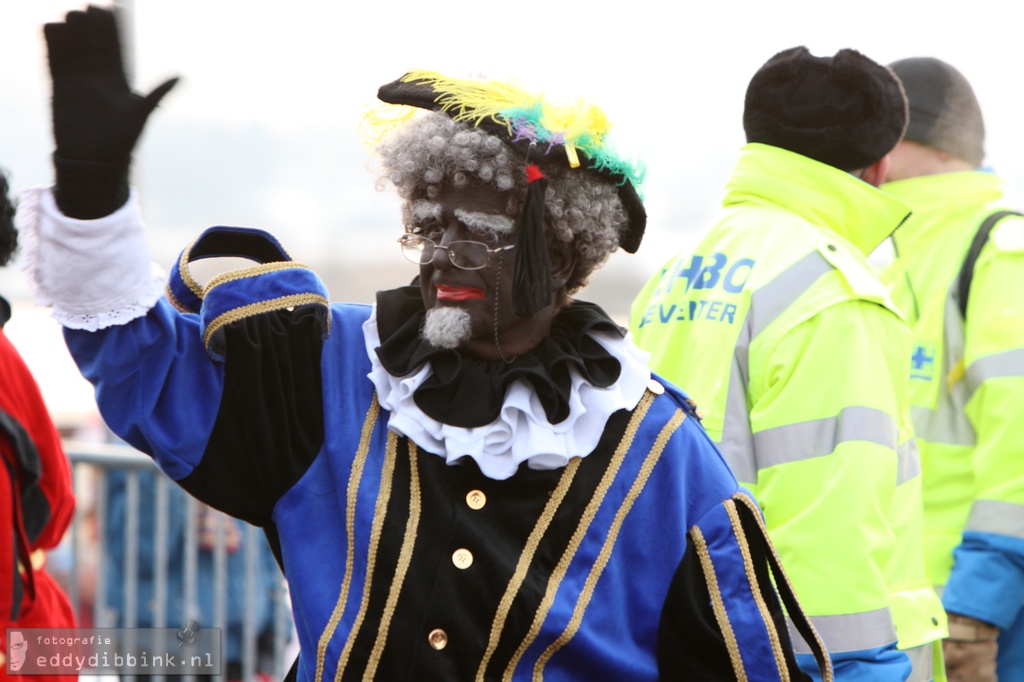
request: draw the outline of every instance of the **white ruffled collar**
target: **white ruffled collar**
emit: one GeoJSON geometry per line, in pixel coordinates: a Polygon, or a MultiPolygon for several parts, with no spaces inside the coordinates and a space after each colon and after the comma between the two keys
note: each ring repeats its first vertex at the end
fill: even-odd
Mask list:
{"type": "Polygon", "coordinates": [[[605,389],[589,385],[573,368],[569,417],[557,424],[549,424],[543,407],[528,383],[522,379],[509,386],[500,416],[487,426],[467,428],[444,424],[426,415],[416,404],[413,397],[416,390],[432,373],[429,363],[406,377],[393,377],[382,367],[375,350],[380,345],[375,306],[363,326],[364,340],[372,368],[367,377],[374,383],[380,405],[390,412],[388,429],[407,437],[423,450],[443,456],[450,465],[464,456],[473,457],[484,476],[501,481],[513,475],[524,460],[531,469],[549,470],[564,467],[572,457],[585,457],[596,448],[608,419],[614,412],[623,409],[631,410],[637,405],[649,382],[648,354],[637,347],[628,335],[625,339],[608,332],[590,332],[590,336],[621,364],[619,380],[605,389]]]}

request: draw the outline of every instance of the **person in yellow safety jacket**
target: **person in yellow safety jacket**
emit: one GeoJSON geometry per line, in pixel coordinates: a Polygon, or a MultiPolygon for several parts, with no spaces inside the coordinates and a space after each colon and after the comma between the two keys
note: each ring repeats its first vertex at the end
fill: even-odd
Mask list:
{"type": "MultiPolygon", "coordinates": [[[[837,680],[944,680],[940,641],[946,635],[944,611],[925,574],[919,465],[910,422],[907,380],[910,332],[866,258],[910,213],[906,205],[879,191],[890,151],[902,134],[907,110],[901,87],[890,71],[853,50],[842,50],[833,57],[814,57],[803,47],[782,51],[763,65],[748,85],[744,115],[747,139],[726,189],[723,215],[692,254],[679,254],[650,279],[633,303],[630,326],[638,344],[652,354],[651,366],[665,378],[687,385],[702,414],[705,428],[762,507],[770,534],[798,596],[831,655],[837,680]]],[[[794,637],[801,663],[813,674],[813,662],[794,637]]]]}
{"type": "Polygon", "coordinates": [[[967,79],[952,66],[935,58],[910,58],[890,65],[904,83],[911,110],[906,139],[897,146],[884,190],[910,204],[914,215],[892,235],[897,257],[882,275],[894,300],[914,326],[909,384],[913,421],[922,458],[928,570],[950,617],[950,640],[945,643],[948,677],[979,682],[990,680],[1024,680],[1024,402],[1024,299],[1020,292],[1024,262],[1024,219],[1009,214],[995,223],[975,261],[969,287],[961,288],[959,275],[976,234],[989,216],[995,217],[1004,200],[1000,177],[979,169],[984,157],[984,127],[981,109],[967,79]],[[995,672],[998,634],[998,679],[995,672]]]}

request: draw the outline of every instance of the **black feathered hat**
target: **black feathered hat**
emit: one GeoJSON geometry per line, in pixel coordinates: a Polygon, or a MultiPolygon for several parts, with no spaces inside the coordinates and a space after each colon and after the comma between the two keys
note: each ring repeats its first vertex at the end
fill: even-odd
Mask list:
{"type": "Polygon", "coordinates": [[[831,57],[815,57],[805,47],[799,46],[777,53],[758,70],[750,81],[746,94],[743,121],[748,142],[762,143],[784,148],[846,171],[864,168],[876,162],[892,150],[904,134],[908,118],[907,100],[900,81],[890,69],[851,49],[843,49],[831,57]]]}

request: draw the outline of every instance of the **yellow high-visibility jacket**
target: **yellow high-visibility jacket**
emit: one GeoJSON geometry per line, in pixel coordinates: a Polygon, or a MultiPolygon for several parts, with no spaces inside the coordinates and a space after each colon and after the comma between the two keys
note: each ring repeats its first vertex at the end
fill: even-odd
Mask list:
{"type": "Polygon", "coordinates": [[[1014,641],[1000,640],[999,679],[1024,679],[1024,660],[1018,660],[1012,670],[1005,666],[1002,652],[1024,651],[1024,379],[1024,219],[1011,215],[997,223],[976,263],[964,320],[958,307],[956,279],[977,228],[1003,198],[1000,179],[988,172],[973,171],[925,176],[886,184],[882,189],[908,203],[915,213],[893,236],[898,258],[882,275],[894,298],[913,326],[914,336],[909,377],[913,421],[922,458],[928,571],[935,585],[944,587],[942,599],[948,611],[970,616],[1014,632],[1014,641]]]}
{"type": "Polygon", "coordinates": [[[925,574],[920,470],[909,414],[908,385],[910,330],[865,257],[907,217],[908,207],[846,172],[776,147],[750,143],[742,149],[724,199],[724,214],[692,254],[680,254],[650,280],[632,305],[631,328],[639,345],[652,353],[652,369],[689,391],[704,415],[703,424],[764,510],[768,529],[804,607],[832,655],[838,679],[901,679],[914,667],[912,679],[931,679],[937,641],[946,635],[945,614],[925,574]]]}

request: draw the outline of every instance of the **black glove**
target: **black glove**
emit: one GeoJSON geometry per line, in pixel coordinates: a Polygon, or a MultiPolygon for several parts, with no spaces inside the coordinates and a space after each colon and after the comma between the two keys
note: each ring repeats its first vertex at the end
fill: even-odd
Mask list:
{"type": "Polygon", "coordinates": [[[64,22],[44,25],[53,88],[52,109],[54,135],[56,146],[54,161],[56,176],[55,197],[59,208],[66,216],[83,219],[99,218],[114,212],[126,202],[128,197],[128,173],[133,149],[149,115],[163,97],[177,82],[177,78],[170,79],[145,96],[132,92],[125,77],[115,17],[111,11],[90,5],[86,11],[69,11],[64,22]]]}

